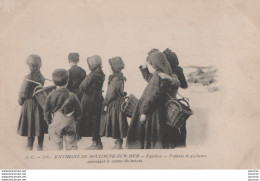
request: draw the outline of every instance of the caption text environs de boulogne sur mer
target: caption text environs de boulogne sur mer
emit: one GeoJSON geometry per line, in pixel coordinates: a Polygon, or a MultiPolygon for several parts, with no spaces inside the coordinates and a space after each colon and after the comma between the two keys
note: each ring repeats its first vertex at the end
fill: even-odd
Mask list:
{"type": "Polygon", "coordinates": [[[142,162],[147,159],[164,159],[162,158],[169,159],[190,159],[207,158],[207,155],[203,154],[179,154],[173,153],[175,154],[66,154],[46,155],[28,155],[24,158],[27,159],[52,159],[56,160],[69,159],[86,159],[88,164],[89,163],[108,163],[133,162],[142,162]]]}

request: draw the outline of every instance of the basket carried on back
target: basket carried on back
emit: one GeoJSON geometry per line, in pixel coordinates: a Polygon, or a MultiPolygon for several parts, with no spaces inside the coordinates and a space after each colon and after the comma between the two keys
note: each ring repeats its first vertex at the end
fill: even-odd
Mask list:
{"type": "Polygon", "coordinates": [[[183,124],[185,124],[187,119],[193,114],[192,110],[190,108],[188,101],[184,98],[180,99],[169,99],[166,104],[167,113],[167,117],[166,124],[172,127],[180,128],[183,124]]]}
{"type": "Polygon", "coordinates": [[[126,116],[131,118],[136,106],[138,102],[138,99],[132,94],[131,94],[127,97],[125,98],[128,100],[121,105],[121,110],[126,116]]]}
{"type": "Polygon", "coordinates": [[[33,98],[34,96],[36,100],[40,106],[44,109],[44,108],[46,101],[47,96],[57,87],[54,85],[46,87],[41,86],[37,86],[34,90],[33,98]]]}

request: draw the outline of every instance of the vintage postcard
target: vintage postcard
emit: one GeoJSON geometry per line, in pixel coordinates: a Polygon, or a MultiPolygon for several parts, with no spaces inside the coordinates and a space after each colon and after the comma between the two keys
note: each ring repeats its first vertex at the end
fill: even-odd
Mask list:
{"type": "Polygon", "coordinates": [[[165,0],[135,0],[129,1],[107,0],[0,0],[0,74],[1,78],[0,105],[0,169],[13,169],[260,169],[259,97],[260,23],[260,2],[256,0],[185,1],[165,0]]]}

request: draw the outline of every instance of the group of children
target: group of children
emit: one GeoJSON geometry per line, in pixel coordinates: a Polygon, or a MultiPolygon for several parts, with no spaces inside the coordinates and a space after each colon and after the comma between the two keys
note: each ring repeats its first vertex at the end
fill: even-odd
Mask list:
{"type": "Polygon", "coordinates": [[[104,148],[100,138],[103,136],[110,137],[116,140],[113,149],[123,149],[123,138],[127,137],[126,142],[126,148],[131,149],[172,148],[186,145],[186,129],[185,124],[181,129],[177,129],[167,126],[165,122],[167,118],[164,106],[169,93],[172,97],[176,97],[179,86],[183,88],[187,88],[187,83],[181,67],[178,66],[178,59],[175,53],[168,49],[161,53],[158,49],[153,49],[149,53],[145,64],[139,67],[144,78],[148,83],[133,113],[130,125],[128,125],[127,118],[121,110],[121,106],[126,95],[124,91],[124,84],[126,80],[122,72],[125,65],[121,57],[115,57],[108,60],[113,74],[108,77],[108,86],[105,98],[103,97],[102,92],[105,75],[102,69],[102,60],[100,56],[96,55],[86,58],[90,72],[87,76],[85,71],[77,65],[79,61],[79,53],[69,53],[68,58],[71,67],[68,71],[64,69],[56,69],[52,74],[52,80],[56,87],[47,97],[45,105],[43,109],[37,102],[34,96],[34,89],[39,85],[44,85],[45,79],[40,71],[41,65],[41,58],[37,55],[30,55],[27,60],[27,64],[30,69],[30,74],[25,77],[19,95],[19,104],[23,106],[18,126],[18,133],[22,136],[27,136],[28,140],[27,146],[27,150],[33,150],[35,136],[38,136],[38,145],[37,150],[43,150],[44,133],[48,133],[50,139],[56,149],[62,150],[64,141],[66,150],[78,150],[77,143],[81,137],[92,137],[92,144],[88,149],[96,150],[104,148]]]}

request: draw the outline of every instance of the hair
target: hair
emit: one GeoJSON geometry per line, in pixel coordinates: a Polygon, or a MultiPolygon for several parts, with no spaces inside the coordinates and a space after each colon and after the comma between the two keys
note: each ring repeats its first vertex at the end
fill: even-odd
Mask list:
{"type": "Polygon", "coordinates": [[[178,58],[175,52],[172,51],[168,48],[163,51],[163,52],[167,59],[171,67],[173,75],[174,74],[176,74],[177,78],[178,77],[180,84],[181,88],[187,88],[188,86],[185,76],[181,67],[179,67],[179,63],[178,58]]]}
{"type": "Polygon", "coordinates": [[[55,85],[58,86],[63,86],[67,84],[69,78],[69,74],[67,70],[63,69],[56,69],[52,74],[52,78],[55,85]]]}
{"type": "Polygon", "coordinates": [[[79,54],[77,53],[69,53],[68,58],[68,60],[74,63],[78,63],[79,61],[79,54]]]}
{"type": "Polygon", "coordinates": [[[29,67],[32,73],[33,72],[39,72],[42,64],[41,63],[41,57],[35,54],[30,54],[26,61],[26,62],[29,67]]]}

